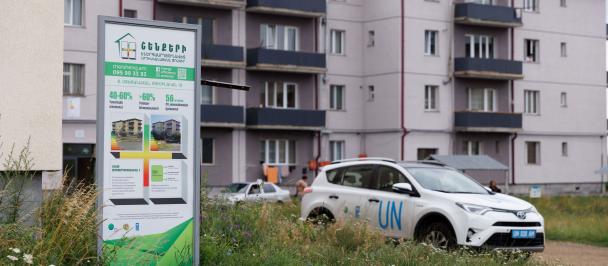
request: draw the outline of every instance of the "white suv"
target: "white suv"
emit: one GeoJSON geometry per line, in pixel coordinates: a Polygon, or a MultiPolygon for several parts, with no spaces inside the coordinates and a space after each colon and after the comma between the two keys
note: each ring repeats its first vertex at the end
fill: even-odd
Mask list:
{"type": "Polygon", "coordinates": [[[324,167],[310,187],[306,189],[302,201],[301,216],[305,219],[319,219],[340,220],[361,219],[380,229],[384,234],[390,237],[420,240],[441,248],[451,248],[457,245],[494,249],[516,249],[540,253],[544,248],[544,219],[530,203],[514,197],[492,192],[475,181],[456,170],[433,162],[396,162],[388,159],[368,158],[338,161],[324,167]]]}

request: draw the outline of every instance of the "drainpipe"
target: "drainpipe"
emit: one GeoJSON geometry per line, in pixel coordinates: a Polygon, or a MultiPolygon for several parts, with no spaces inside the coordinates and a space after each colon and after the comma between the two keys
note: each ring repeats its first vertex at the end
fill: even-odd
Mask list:
{"type": "Polygon", "coordinates": [[[405,37],[404,28],[405,24],[404,15],[404,5],[405,7],[404,0],[400,0],[401,8],[401,14],[400,18],[401,22],[400,32],[401,36],[401,52],[400,57],[401,71],[401,80],[400,85],[401,95],[400,99],[401,109],[401,121],[400,121],[402,133],[401,140],[401,160],[405,160],[405,138],[409,132],[405,125],[405,93],[405,72],[404,67],[405,53],[404,55],[405,49],[405,37]]]}
{"type": "MultiPolygon", "coordinates": [[[[321,156],[321,131],[316,131],[317,139],[317,154],[315,160],[317,166],[315,170],[313,178],[317,176],[318,172],[319,164],[319,160],[321,156]]],[[[314,106],[315,110],[319,110],[319,76],[320,75],[316,74],[314,84],[314,106]]],[[[314,53],[318,52],[318,44],[319,38],[317,30],[319,20],[318,18],[314,18],[314,25],[313,29],[315,38],[314,39],[314,53]]]]}
{"type": "Polygon", "coordinates": [[[121,17],[123,16],[123,0],[119,0],[119,13],[118,11],[119,17],[121,17]]]}
{"type": "MultiPolygon", "coordinates": [[[[515,185],[516,184],[515,179],[515,173],[516,175],[515,166],[515,140],[517,139],[518,135],[517,133],[514,133],[512,138],[511,139],[511,179],[513,185],[515,185]]],[[[514,60],[514,29],[512,26],[509,30],[510,34],[510,50],[511,48],[510,55],[510,60],[514,60]]],[[[511,111],[513,114],[514,112],[514,80],[511,80],[510,83],[511,111]]],[[[513,8],[515,7],[514,2],[514,0],[511,0],[511,7],[513,8]]]]}
{"type": "Polygon", "coordinates": [[[157,0],[155,0],[153,1],[152,18],[154,20],[156,20],[156,13],[157,5],[157,3],[158,5],[157,0]]]}

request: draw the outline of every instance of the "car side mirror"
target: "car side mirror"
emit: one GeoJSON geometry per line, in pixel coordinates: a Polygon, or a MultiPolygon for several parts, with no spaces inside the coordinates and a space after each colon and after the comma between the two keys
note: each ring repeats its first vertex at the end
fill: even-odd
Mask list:
{"type": "Polygon", "coordinates": [[[486,186],[483,187],[490,192],[492,192],[492,189],[490,187],[486,186]]]}
{"type": "Polygon", "coordinates": [[[394,192],[402,194],[408,194],[408,195],[413,193],[413,189],[411,184],[407,183],[395,183],[397,184],[393,184],[392,188],[394,192]]]}

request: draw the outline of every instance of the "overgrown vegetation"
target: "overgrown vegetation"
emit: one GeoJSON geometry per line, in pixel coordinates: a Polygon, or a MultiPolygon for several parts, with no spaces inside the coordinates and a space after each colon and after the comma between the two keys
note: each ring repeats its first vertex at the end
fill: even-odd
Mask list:
{"type": "Polygon", "coordinates": [[[526,199],[536,206],[540,213],[544,216],[545,220],[546,237],[552,240],[569,241],[604,246],[608,246],[608,197],[602,196],[562,196],[560,197],[545,197],[537,199],[526,199]]]}

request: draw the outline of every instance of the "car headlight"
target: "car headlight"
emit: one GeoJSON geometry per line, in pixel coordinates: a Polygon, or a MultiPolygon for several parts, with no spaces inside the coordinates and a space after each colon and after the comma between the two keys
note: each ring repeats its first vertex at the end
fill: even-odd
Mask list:
{"type": "Polygon", "coordinates": [[[467,212],[474,214],[483,215],[488,212],[492,210],[492,208],[484,206],[472,204],[464,203],[456,203],[457,207],[458,206],[467,212]]]}

